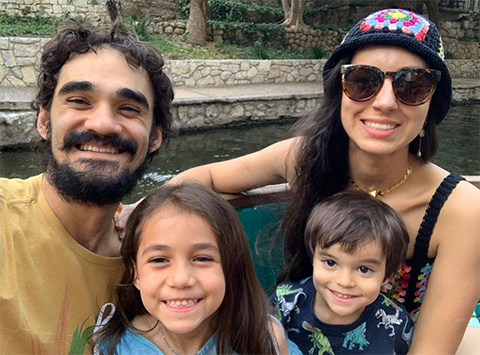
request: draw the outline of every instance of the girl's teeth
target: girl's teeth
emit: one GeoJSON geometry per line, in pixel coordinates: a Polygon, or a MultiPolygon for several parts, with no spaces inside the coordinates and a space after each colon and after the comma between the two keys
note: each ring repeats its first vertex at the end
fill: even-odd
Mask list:
{"type": "Polygon", "coordinates": [[[395,127],[395,125],[383,124],[373,122],[365,121],[364,124],[369,127],[377,129],[385,130],[394,129],[395,127]]]}
{"type": "Polygon", "coordinates": [[[167,303],[168,305],[173,307],[178,306],[191,306],[195,304],[197,302],[194,300],[174,300],[170,301],[167,301],[167,303]]]}

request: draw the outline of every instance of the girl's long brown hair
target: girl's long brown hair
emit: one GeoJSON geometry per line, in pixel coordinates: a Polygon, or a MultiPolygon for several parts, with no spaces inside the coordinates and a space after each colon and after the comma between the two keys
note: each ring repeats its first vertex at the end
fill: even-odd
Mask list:
{"type": "Polygon", "coordinates": [[[190,182],[179,185],[166,185],[149,194],[132,213],[127,223],[126,232],[121,251],[126,268],[125,273],[116,292],[116,311],[111,319],[97,335],[95,345],[103,343],[108,345],[108,354],[112,355],[123,334],[128,328],[135,329],[132,325],[132,320],[136,317],[147,313],[141,300],[140,293],[134,285],[136,258],[142,231],[146,221],[152,214],[168,204],[181,210],[196,214],[209,223],[217,238],[226,284],[226,294],[215,319],[214,330],[217,335],[217,354],[230,354],[234,351],[239,354],[274,354],[275,350],[268,313],[267,298],[256,276],[251,255],[242,225],[233,207],[225,200],[209,189],[199,184],[190,182]]]}

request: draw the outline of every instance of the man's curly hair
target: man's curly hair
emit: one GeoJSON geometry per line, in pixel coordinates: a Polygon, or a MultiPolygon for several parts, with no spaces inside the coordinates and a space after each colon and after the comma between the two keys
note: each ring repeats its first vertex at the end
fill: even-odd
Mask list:
{"type": "MultiPolygon", "coordinates": [[[[165,141],[171,134],[172,117],[171,112],[171,103],[174,96],[171,82],[163,70],[164,62],[159,52],[148,43],[138,41],[133,34],[128,32],[122,24],[117,22],[110,29],[96,28],[86,22],[78,22],[74,20],[67,20],[63,28],[45,45],[41,60],[38,82],[39,91],[31,105],[38,115],[41,106],[48,111],[51,106],[60,71],[63,66],[73,54],[81,54],[101,48],[106,47],[114,48],[123,54],[128,64],[134,68],[143,68],[147,73],[151,82],[154,93],[154,104],[153,111],[154,125],[162,129],[162,137],[165,141]]],[[[31,143],[36,153],[45,154],[50,150],[50,141],[37,136],[31,143]]],[[[148,154],[149,162],[159,150],[148,154]]]]}

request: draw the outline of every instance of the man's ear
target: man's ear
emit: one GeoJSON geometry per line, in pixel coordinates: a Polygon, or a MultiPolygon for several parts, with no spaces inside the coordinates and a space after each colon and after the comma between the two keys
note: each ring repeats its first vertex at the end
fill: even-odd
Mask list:
{"type": "Polygon", "coordinates": [[[50,132],[48,131],[50,131],[49,126],[50,128],[50,116],[48,111],[43,108],[43,106],[40,106],[40,107],[37,119],[37,130],[42,138],[46,140],[48,140],[50,132]]]}
{"type": "Polygon", "coordinates": [[[150,137],[149,148],[149,153],[151,153],[159,149],[162,143],[162,130],[159,126],[154,126],[151,133],[150,137]]]}

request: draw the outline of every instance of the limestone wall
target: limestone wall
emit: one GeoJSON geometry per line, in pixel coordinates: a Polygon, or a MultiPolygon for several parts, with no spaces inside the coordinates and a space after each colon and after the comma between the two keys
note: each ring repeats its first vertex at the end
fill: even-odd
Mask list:
{"type": "MultiPolygon", "coordinates": [[[[183,85],[227,85],[250,84],[295,82],[310,82],[321,81],[321,74],[325,60],[166,60],[166,72],[176,86],[183,85]]],[[[42,48],[48,39],[40,38],[0,37],[0,86],[23,87],[35,87],[42,48]]],[[[480,78],[480,60],[471,60],[451,59],[446,61],[451,71],[453,77],[480,78]]]]}
{"type": "Polygon", "coordinates": [[[446,59],[446,63],[452,77],[455,78],[480,78],[480,60],[455,59],[446,59]]]}
{"type": "Polygon", "coordinates": [[[48,40],[47,38],[6,37],[0,37],[0,86],[27,87],[36,85],[39,65],[42,49],[45,44],[48,40]]]}
{"type": "Polygon", "coordinates": [[[24,0],[0,0],[0,12],[4,12],[9,14],[22,15],[32,15],[38,12],[41,13],[52,16],[61,16],[67,13],[79,15],[89,15],[90,18],[97,20],[102,20],[108,17],[104,1],[106,0],[24,0]]]}
{"type": "Polygon", "coordinates": [[[168,60],[166,63],[166,72],[172,80],[175,86],[184,85],[192,86],[221,85],[233,85],[250,84],[304,82],[310,82],[321,81],[321,74],[325,60],[223,60],[168,60]]]}
{"type": "MultiPolygon", "coordinates": [[[[52,16],[61,16],[67,13],[78,15],[87,15],[93,20],[103,21],[109,18],[105,4],[105,0],[0,0],[0,13],[3,12],[10,14],[23,15],[32,15],[38,12],[52,16]]],[[[139,15],[146,15],[165,20],[175,19],[177,15],[177,4],[175,0],[122,0],[122,5],[125,13],[139,15]]]]}

